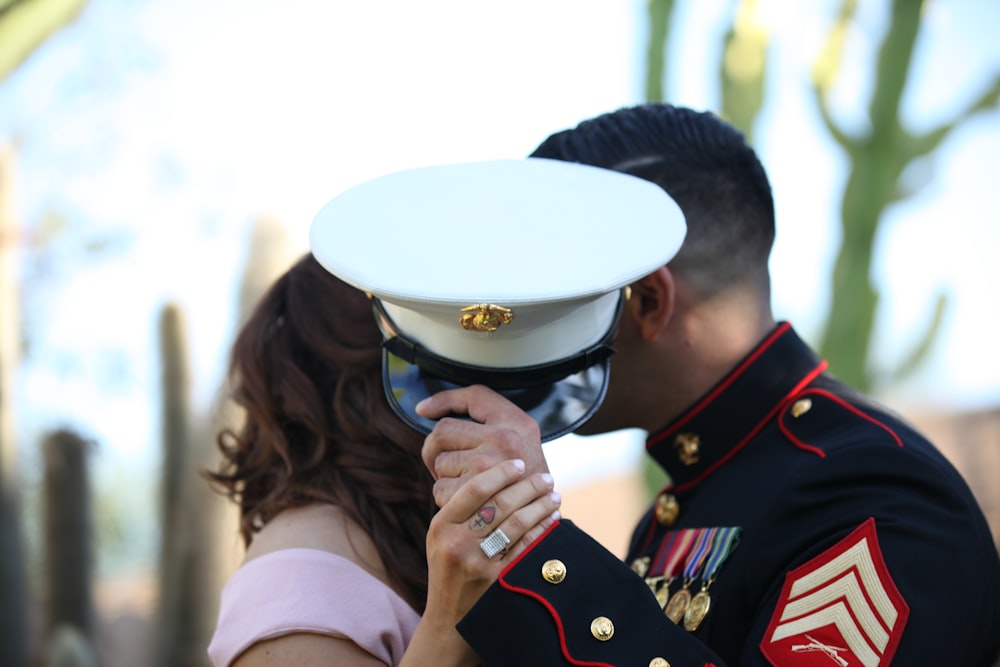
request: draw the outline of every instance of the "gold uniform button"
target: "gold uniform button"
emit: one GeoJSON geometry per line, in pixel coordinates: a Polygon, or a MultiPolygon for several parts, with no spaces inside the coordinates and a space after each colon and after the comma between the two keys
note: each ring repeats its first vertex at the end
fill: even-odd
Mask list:
{"type": "Polygon", "coordinates": [[[649,662],[649,667],[671,667],[668,661],[661,657],[655,657],[649,662]]]}
{"type": "Polygon", "coordinates": [[[545,562],[542,567],[542,575],[545,580],[552,584],[559,584],[565,579],[567,572],[566,566],[563,562],[557,559],[553,559],[545,562]]]}
{"type": "Polygon", "coordinates": [[[678,501],[673,494],[666,493],[662,493],[657,496],[655,507],[655,516],[658,523],[666,527],[672,526],[676,521],[679,515],[680,510],[678,501]]]}
{"type": "Polygon", "coordinates": [[[791,408],[791,413],[794,418],[800,417],[808,412],[812,406],[811,400],[807,398],[803,398],[794,403],[791,408]]]}
{"type": "Polygon", "coordinates": [[[611,620],[606,617],[601,616],[594,619],[591,624],[591,631],[593,636],[600,641],[607,641],[611,639],[614,633],[614,626],[611,620]]]}

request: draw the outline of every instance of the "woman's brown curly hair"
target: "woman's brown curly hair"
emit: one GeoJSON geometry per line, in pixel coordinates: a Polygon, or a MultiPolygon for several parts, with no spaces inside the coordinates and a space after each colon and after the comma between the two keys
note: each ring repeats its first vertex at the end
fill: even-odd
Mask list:
{"type": "Polygon", "coordinates": [[[266,292],[234,342],[230,369],[235,403],[244,409],[245,419],[240,429],[225,429],[216,440],[225,458],[219,469],[207,476],[241,507],[241,536],[248,545],[255,532],[283,509],[319,502],[336,504],[371,536],[388,574],[407,594],[408,601],[421,613],[426,603],[427,573],[425,537],[434,509],[431,477],[421,460],[422,435],[403,423],[387,404],[381,379],[381,338],[367,296],[325,271],[311,255],[304,256],[266,292]]]}

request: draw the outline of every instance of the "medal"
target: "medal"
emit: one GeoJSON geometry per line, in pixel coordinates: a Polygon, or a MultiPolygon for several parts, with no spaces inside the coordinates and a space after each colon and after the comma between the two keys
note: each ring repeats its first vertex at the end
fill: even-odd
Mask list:
{"type": "Polygon", "coordinates": [[[644,580],[652,593],[656,594],[660,587],[660,585],[663,581],[665,577],[659,576],[654,577],[648,577],[644,579],[644,580]]]}
{"type": "Polygon", "coordinates": [[[691,596],[686,586],[672,596],[669,600],[664,611],[667,617],[676,624],[681,620],[685,613],[690,602],[691,596]]]}
{"type": "Polygon", "coordinates": [[[660,572],[659,580],[666,582],[654,590],[658,604],[664,610],[670,595],[670,586],[676,575],[677,566],[687,554],[694,540],[695,531],[688,529],[677,531],[671,531],[665,538],[656,556],[652,572],[660,572]]]}
{"type": "Polygon", "coordinates": [[[666,606],[670,597],[670,593],[669,582],[655,591],[655,597],[661,609],[665,609],[666,606]]]}
{"type": "Polygon", "coordinates": [[[690,632],[696,631],[711,609],[711,598],[708,592],[709,588],[715,580],[718,570],[736,545],[740,529],[736,526],[716,529],[711,551],[705,566],[704,579],[701,589],[689,602],[683,615],[683,627],[690,632]]]}
{"type": "Polygon", "coordinates": [[[645,576],[649,569],[650,559],[649,555],[644,557],[638,558],[632,561],[631,568],[632,570],[641,577],[645,576]]]}
{"type": "Polygon", "coordinates": [[[710,609],[711,603],[711,599],[707,591],[707,586],[703,585],[700,591],[692,598],[683,615],[683,625],[685,629],[691,632],[695,631],[707,615],[710,609]]]}
{"type": "Polygon", "coordinates": [[[671,597],[665,610],[667,617],[676,624],[680,622],[686,612],[691,600],[690,586],[698,577],[698,573],[708,553],[717,529],[712,527],[705,529],[693,529],[695,540],[691,550],[690,555],[684,568],[684,581],[681,589],[671,597]]]}

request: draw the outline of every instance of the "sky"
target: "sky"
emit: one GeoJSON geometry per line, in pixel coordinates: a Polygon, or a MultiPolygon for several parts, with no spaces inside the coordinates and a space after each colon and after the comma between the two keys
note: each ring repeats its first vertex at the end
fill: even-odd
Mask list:
{"type": "MultiPolygon", "coordinates": [[[[195,409],[206,410],[219,388],[233,331],[239,278],[253,222],[268,214],[286,225],[294,248],[304,253],[310,220],[324,202],[355,183],[398,169],[434,163],[524,156],[549,134],[600,113],[642,101],[646,3],[635,0],[509,0],[504,3],[446,0],[335,3],[216,0],[91,0],[82,15],[0,85],[0,140],[17,146],[15,213],[25,229],[20,245],[26,353],[17,377],[16,416],[22,443],[35,442],[44,429],[69,425],[97,442],[98,484],[145,494],[159,458],[157,327],[158,310],[169,300],[181,304],[188,320],[195,409]]],[[[942,337],[921,372],[886,395],[894,404],[935,409],[976,409],[1000,404],[1000,358],[994,344],[1000,324],[999,193],[1000,111],[990,111],[968,123],[944,144],[925,181],[918,195],[889,209],[878,239],[875,280],[883,292],[876,330],[876,357],[887,369],[895,366],[926,322],[939,290],[952,299],[942,337]]],[[[760,1],[773,36],[766,102],[757,130],[758,148],[775,192],[778,234],[772,261],[775,313],[815,341],[828,300],[828,278],[837,242],[838,201],[845,178],[845,158],[820,127],[807,75],[835,2],[760,1]]],[[[1000,3],[983,0],[930,1],[902,114],[912,130],[925,130],[954,115],[1000,71],[1000,43],[990,31],[1000,23],[1000,3]]],[[[719,45],[731,4],[726,0],[680,0],[669,50],[667,94],[671,102],[716,110],[719,45]]],[[[864,130],[874,49],[885,23],[887,2],[860,3],[859,27],[848,37],[849,59],[832,97],[834,116],[849,131],[864,130]]],[[[634,465],[642,447],[635,433],[587,444],[574,437],[547,446],[555,468],[570,482],[634,465]]],[[[25,468],[36,454],[22,445],[25,468]]]]}

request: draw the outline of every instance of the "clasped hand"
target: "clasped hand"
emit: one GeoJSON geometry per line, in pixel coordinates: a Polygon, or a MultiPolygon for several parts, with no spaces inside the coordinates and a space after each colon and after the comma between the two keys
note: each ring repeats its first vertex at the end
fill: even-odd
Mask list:
{"type": "Polygon", "coordinates": [[[429,596],[426,614],[447,617],[446,623],[457,623],[495,580],[503,568],[557,520],[560,497],[553,490],[553,481],[541,450],[539,430],[534,420],[502,396],[481,385],[438,393],[419,404],[416,410],[423,416],[439,420],[423,446],[423,460],[435,478],[434,497],[440,510],[431,522],[427,540],[429,571],[429,596]],[[493,559],[488,558],[479,543],[499,527],[510,540],[508,547],[493,559]],[[466,413],[473,421],[446,416],[466,413]]]}

